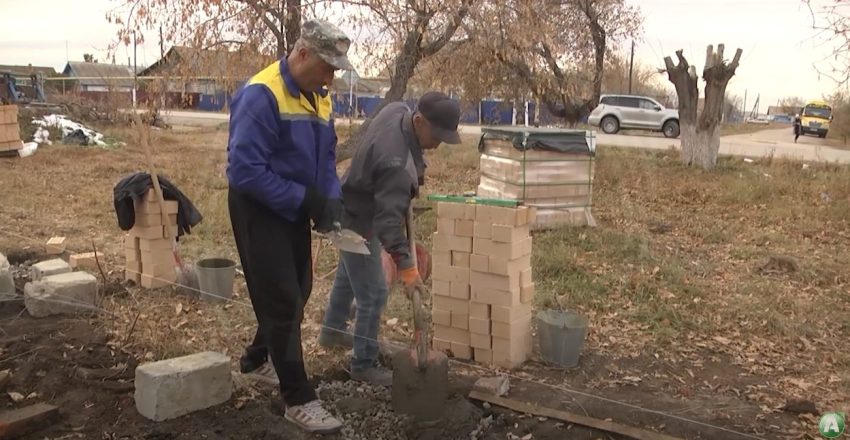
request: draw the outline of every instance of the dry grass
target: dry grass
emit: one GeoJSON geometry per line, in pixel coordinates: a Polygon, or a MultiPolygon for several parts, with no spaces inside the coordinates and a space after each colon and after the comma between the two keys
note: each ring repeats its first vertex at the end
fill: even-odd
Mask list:
{"type": "MultiPolygon", "coordinates": [[[[850,387],[850,354],[835,347],[850,336],[850,300],[847,271],[850,262],[850,168],[815,164],[804,169],[799,163],[767,159],[751,164],[735,158],[723,158],[716,172],[708,173],[683,167],[672,153],[600,147],[594,193],[598,229],[562,229],[535,234],[534,266],[538,289],[537,306],[555,303],[582,311],[591,318],[590,351],[614,360],[653,355],[677,369],[699,371],[705,359],[722,356],[762,385],[734,391],[767,408],[777,408],[787,397],[809,397],[825,408],[847,407],[847,394],[833,391],[850,387]],[[759,270],[771,255],[788,255],[798,262],[798,270],[788,273],[759,270]]],[[[53,235],[66,235],[73,250],[89,249],[91,240],[107,255],[113,278],[121,278],[120,231],[113,216],[111,188],[120,177],[144,168],[143,156],[125,130],[111,130],[110,135],[128,139],[129,147],[116,150],[59,146],[42,148],[31,158],[0,161],[0,187],[5,189],[0,217],[0,251],[38,245],[53,235]],[[33,238],[29,243],[9,233],[33,238]]],[[[117,341],[123,341],[138,314],[134,331],[124,347],[144,357],[156,359],[208,348],[237,355],[253,335],[254,319],[240,278],[234,304],[214,305],[168,291],[143,291],[130,287],[128,293],[107,298],[105,306],[117,316],[104,319],[117,341]]],[[[154,131],[157,166],[191,198],[204,215],[204,222],[185,239],[184,252],[192,260],[205,256],[236,257],[226,207],[225,149],[226,131],[209,129],[185,133],[154,131]]],[[[477,186],[477,139],[470,138],[465,145],[430,152],[426,194],[471,192],[477,186]]],[[[337,371],[344,366],[344,352],[326,353],[314,344],[332,278],[317,281],[305,318],[305,351],[313,373],[337,371]]],[[[403,296],[393,292],[385,317],[409,318],[409,306],[403,296]]],[[[418,239],[428,244],[435,223],[433,210],[418,217],[418,239]]],[[[325,274],[336,265],[334,251],[325,250],[316,271],[325,274]]],[[[383,332],[392,338],[408,339],[411,334],[401,325],[383,332]]],[[[705,392],[718,391],[695,381],[691,386],[705,392]]],[[[714,378],[734,384],[738,377],[714,378]]]]}

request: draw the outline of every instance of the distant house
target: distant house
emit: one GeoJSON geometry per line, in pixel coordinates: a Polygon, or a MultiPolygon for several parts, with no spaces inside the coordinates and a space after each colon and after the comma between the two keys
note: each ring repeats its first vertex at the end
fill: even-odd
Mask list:
{"type": "Polygon", "coordinates": [[[53,67],[39,66],[32,66],[31,64],[26,66],[16,65],[0,65],[0,73],[9,73],[18,80],[29,80],[30,75],[35,74],[40,74],[45,78],[54,77],[59,75],[53,67]]]}
{"type": "Polygon", "coordinates": [[[132,92],[134,85],[133,72],[131,68],[121,65],[101,63],[93,63],[70,61],[66,65],[62,73],[66,76],[73,80],[75,90],[79,92],[95,92],[99,93],[110,92],[132,92]]]}

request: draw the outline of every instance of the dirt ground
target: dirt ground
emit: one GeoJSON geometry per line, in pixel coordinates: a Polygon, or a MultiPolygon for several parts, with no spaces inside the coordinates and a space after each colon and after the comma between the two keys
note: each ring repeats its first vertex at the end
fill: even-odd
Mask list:
{"type": "MultiPolygon", "coordinates": [[[[559,304],[582,311],[592,322],[581,364],[571,371],[550,367],[536,358],[512,372],[511,397],[687,438],[814,438],[817,416],[783,411],[785,404],[796,399],[810,400],[821,411],[850,409],[850,353],[827,349],[850,335],[847,277],[850,200],[850,173],[846,168],[765,160],[752,164],[726,158],[713,175],[678,166],[674,153],[600,149],[594,195],[599,228],[545,232],[535,235],[534,267],[538,288],[537,308],[559,304]],[[790,256],[792,268],[774,261],[774,255],[790,256]],[[829,320],[819,315],[819,310],[831,310],[829,320]]],[[[32,320],[17,303],[0,303],[0,369],[10,369],[15,376],[5,391],[33,397],[20,402],[1,395],[2,409],[43,401],[61,405],[63,418],[31,438],[303,438],[274,413],[274,390],[258,388],[235,377],[235,396],[224,405],[165,423],[148,422],[135,412],[129,378],[137,363],[212,349],[236,358],[253,334],[254,321],[242,278],[230,303],[214,304],[167,289],[146,291],[122,282],[121,235],[112,206],[112,186],[124,175],[144,169],[142,151],[126,130],[116,129],[109,136],[126,139],[128,146],[109,150],[58,145],[40,148],[35,157],[0,160],[0,250],[22,265],[39,259],[40,246],[52,235],[67,236],[69,250],[88,251],[95,247],[105,254],[102,311],[85,318],[32,320]],[[77,377],[77,367],[119,369],[114,379],[87,381],[77,377]]],[[[186,238],[181,248],[190,261],[205,256],[236,257],[226,213],[225,130],[205,129],[190,132],[154,131],[157,165],[201,209],[205,221],[186,238]]],[[[308,368],[317,384],[346,378],[346,353],[321,349],[315,342],[331,280],[336,255],[326,248],[317,259],[317,279],[303,326],[308,368]]],[[[619,438],[557,421],[521,415],[477,404],[482,416],[494,419],[480,438],[619,438]]],[[[475,189],[477,158],[471,138],[465,147],[441,150],[429,158],[428,193],[456,193],[475,189]]],[[[387,338],[410,341],[408,304],[395,292],[384,316],[400,318],[398,324],[381,328],[387,338]]],[[[474,377],[495,372],[459,360],[452,364],[455,396],[464,395],[474,377]]],[[[432,212],[418,220],[419,240],[429,244],[434,222],[432,212]]],[[[456,432],[457,438],[469,438],[469,432],[456,432]]]]}

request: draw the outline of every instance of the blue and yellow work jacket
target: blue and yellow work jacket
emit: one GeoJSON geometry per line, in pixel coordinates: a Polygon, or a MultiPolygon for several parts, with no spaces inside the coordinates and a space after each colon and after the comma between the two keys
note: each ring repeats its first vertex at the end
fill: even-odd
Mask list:
{"type": "Polygon", "coordinates": [[[337,139],[332,118],[332,100],[325,89],[313,93],[315,107],[302,93],[292,77],[285,58],[272,64],[252,77],[235,95],[231,105],[229,131],[227,177],[231,188],[254,198],[285,219],[294,222],[306,218],[301,208],[307,188],[312,186],[329,198],[340,198],[340,185],[336,170],[335,150],[337,139]]]}

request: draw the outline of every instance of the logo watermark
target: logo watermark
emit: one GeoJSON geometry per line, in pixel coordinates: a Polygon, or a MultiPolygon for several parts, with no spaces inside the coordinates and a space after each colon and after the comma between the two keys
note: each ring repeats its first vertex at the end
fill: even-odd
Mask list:
{"type": "Polygon", "coordinates": [[[834,412],[829,412],[822,415],[819,422],[819,431],[822,436],[829,439],[833,439],[837,438],[843,434],[845,430],[845,417],[844,413],[834,412]]]}

